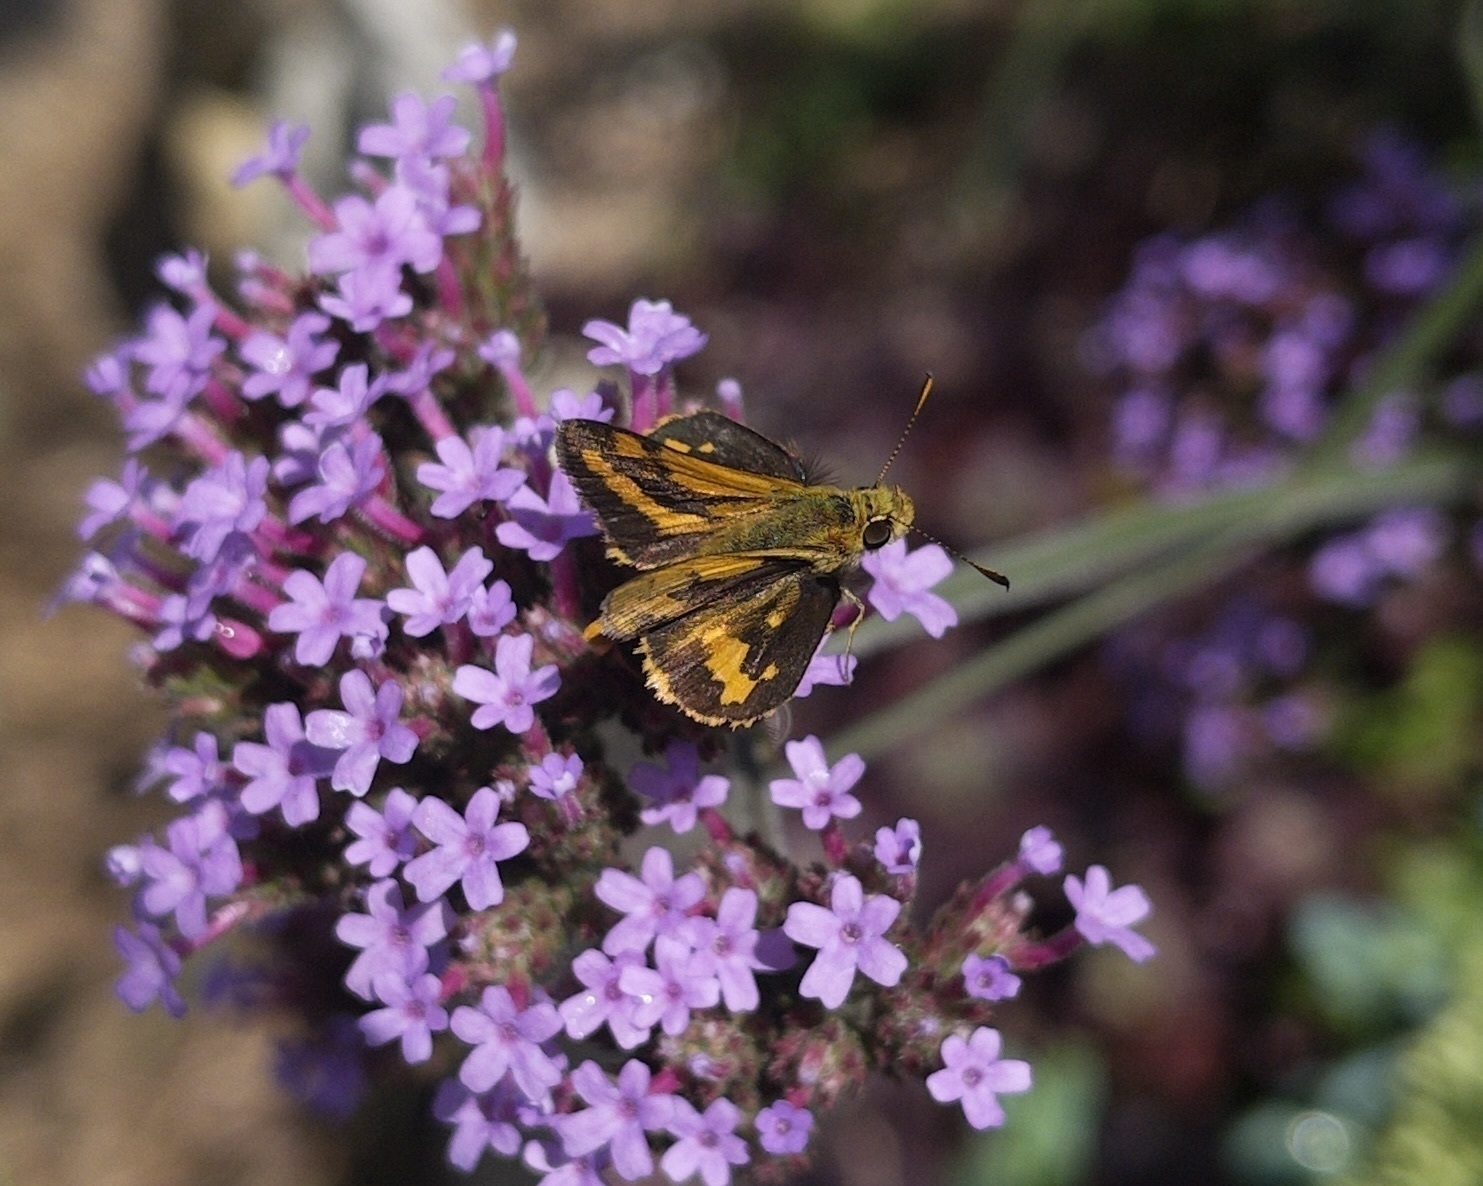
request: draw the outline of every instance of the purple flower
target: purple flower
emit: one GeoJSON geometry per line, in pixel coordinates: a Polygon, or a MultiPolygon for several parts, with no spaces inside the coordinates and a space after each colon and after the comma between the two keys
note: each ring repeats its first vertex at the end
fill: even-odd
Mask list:
{"type": "Polygon", "coordinates": [[[465,551],[451,573],[446,572],[433,549],[424,546],[413,550],[406,558],[406,569],[414,587],[393,589],[387,593],[387,605],[394,611],[407,617],[402,630],[411,637],[423,637],[442,625],[456,622],[465,616],[470,607],[474,592],[494,568],[478,546],[465,551]]]}
{"type": "Polygon", "coordinates": [[[338,278],[336,291],[321,294],[320,307],[333,316],[347,323],[356,333],[369,333],[385,321],[407,315],[413,308],[413,298],[401,289],[402,277],[400,265],[370,265],[346,272],[338,278]]]}
{"type": "Polygon", "coordinates": [[[428,948],[446,937],[454,919],[453,912],[444,898],[404,908],[400,886],[391,878],[375,882],[366,892],[367,914],[346,913],[337,921],[335,935],[348,946],[362,949],[345,974],[345,984],[355,994],[367,1000],[373,999],[373,982],[376,976],[389,973],[407,980],[429,969],[428,948]]]}
{"type": "Polygon", "coordinates": [[[394,677],[376,688],[363,670],[355,669],[345,673],[340,680],[340,692],[345,711],[323,709],[312,711],[305,720],[306,734],[310,742],[327,749],[341,751],[332,775],[332,788],[361,796],[368,792],[381,758],[401,765],[410,759],[418,743],[417,733],[398,722],[404,691],[394,677]]]}
{"type": "Polygon", "coordinates": [[[681,1183],[698,1173],[706,1186],[725,1186],[731,1179],[731,1166],[747,1164],[749,1157],[745,1141],[733,1132],[741,1118],[740,1108],[724,1097],[714,1100],[702,1115],[684,1098],[676,1097],[672,1114],[666,1126],[679,1140],[661,1156],[661,1168],[672,1181],[681,1183]]]}
{"type": "Polygon", "coordinates": [[[778,1156],[801,1153],[806,1148],[813,1123],[813,1115],[806,1109],[797,1107],[785,1100],[780,1099],[760,1110],[755,1119],[759,1143],[765,1151],[778,1156]]]}
{"type": "Polygon", "coordinates": [[[940,546],[930,543],[908,554],[906,541],[903,537],[863,556],[860,564],[874,579],[866,597],[885,620],[893,620],[905,612],[915,616],[933,638],[941,637],[947,628],[957,624],[957,613],[948,602],[928,590],[952,572],[952,560],[940,546]]]}
{"type": "Polygon", "coordinates": [[[284,579],[283,590],[292,600],[273,609],[268,616],[268,627],[277,633],[299,633],[294,653],[296,661],[304,666],[319,667],[328,663],[340,638],[349,637],[355,641],[352,649],[378,653],[387,636],[387,628],[382,619],[383,601],[355,598],[367,562],[353,552],[345,552],[335,557],[326,570],[323,582],[307,570],[295,570],[284,579]]]}
{"type": "Polygon", "coordinates": [[[1088,869],[1084,883],[1074,875],[1068,875],[1064,882],[1065,893],[1076,911],[1075,928],[1089,942],[1096,946],[1110,942],[1121,949],[1131,960],[1142,963],[1156,953],[1156,946],[1130,928],[1150,915],[1151,905],[1144,891],[1134,884],[1112,889],[1109,873],[1104,866],[1094,865],[1088,869]]]}
{"type": "Polygon", "coordinates": [[[388,793],[381,812],[360,801],[351,804],[346,816],[346,826],[358,839],[347,846],[344,855],[347,862],[353,865],[366,864],[371,875],[377,878],[387,878],[416,853],[417,840],[412,827],[412,815],[418,801],[402,788],[392,788],[388,793]]]}
{"type": "Polygon", "coordinates": [[[865,763],[857,754],[848,754],[832,767],[828,765],[820,740],[812,735],[804,739],[785,743],[785,754],[797,778],[771,780],[770,789],[772,801],[781,806],[802,809],[804,825],[813,830],[821,829],[834,818],[848,819],[860,814],[861,804],[849,791],[864,773],[865,763]]]}
{"type": "Polygon", "coordinates": [[[446,81],[456,81],[474,84],[490,81],[509,69],[517,44],[516,36],[510,29],[501,29],[489,45],[478,43],[465,46],[459,52],[453,65],[445,69],[442,76],[446,81]]]}
{"type": "Polygon", "coordinates": [[[635,1181],[653,1172],[653,1159],[646,1133],[666,1128],[673,1113],[673,1094],[650,1091],[651,1068],[634,1058],[623,1065],[614,1083],[594,1061],[585,1061],[570,1074],[572,1087],[590,1107],[557,1118],[553,1121],[568,1156],[582,1157],[607,1145],[616,1170],[626,1180],[635,1181]]]}
{"type": "Polygon", "coordinates": [[[1330,540],[1317,551],[1309,563],[1308,575],[1310,584],[1319,595],[1333,601],[1356,607],[1367,605],[1372,602],[1384,571],[1360,533],[1350,533],[1330,540]]]}
{"type": "Polygon", "coordinates": [[[1027,869],[1043,875],[1054,874],[1062,869],[1063,847],[1055,840],[1050,828],[1043,826],[1036,826],[1029,829],[1022,835],[1017,858],[1019,864],[1027,869]]]}
{"type": "Polygon", "coordinates": [[[1324,707],[1304,692],[1296,691],[1271,699],[1261,707],[1261,722],[1263,730],[1274,744],[1284,749],[1298,751],[1309,749],[1322,737],[1328,722],[1324,707]]]}
{"type": "Polygon", "coordinates": [[[285,822],[295,827],[318,818],[320,808],[316,779],[330,775],[334,765],[334,754],[306,740],[297,706],[291,702],[269,705],[264,714],[264,743],[245,741],[236,743],[233,753],[233,766],[249,779],[239,795],[243,809],[258,816],[280,806],[285,822]]]}
{"type": "Polygon", "coordinates": [[[920,860],[922,847],[920,825],[915,819],[902,818],[894,828],[882,827],[877,830],[874,854],[888,873],[899,876],[915,872],[920,860]]]}
{"type": "Polygon", "coordinates": [[[804,996],[818,999],[828,1008],[836,1008],[847,998],[856,970],[885,988],[895,986],[908,965],[905,954],[883,937],[898,916],[902,903],[886,895],[864,896],[860,881],[849,873],[836,877],[831,893],[831,905],[829,909],[804,901],[791,904],[782,930],[791,940],[820,950],[802,979],[799,992],[804,996]]]}
{"type": "Polygon", "coordinates": [[[827,635],[817,652],[811,660],[794,692],[796,698],[807,697],[816,686],[846,686],[851,683],[858,660],[855,655],[842,653],[824,654],[824,647],[828,645],[827,635]]]}
{"type": "Polygon", "coordinates": [[[206,897],[223,896],[236,889],[244,874],[237,844],[227,830],[227,812],[219,802],[211,802],[195,814],[176,819],[166,828],[167,848],[148,843],[141,850],[142,887],[139,900],[144,910],[156,917],[173,913],[179,933],[188,939],[195,939],[207,931],[206,897]]]}
{"type": "Polygon", "coordinates": [[[189,483],[176,510],[173,527],[186,539],[182,550],[205,565],[214,560],[230,535],[251,533],[262,521],[267,510],[264,498],[269,474],[269,463],[265,457],[257,456],[249,464],[240,452],[231,451],[216,465],[189,483]]]}
{"type": "Polygon", "coordinates": [[[986,957],[971,953],[964,959],[963,970],[965,990],[969,996],[986,1001],[995,1001],[1012,998],[1017,995],[1022,981],[1011,971],[1009,962],[1002,955],[994,954],[986,957]]]}
{"type": "Polygon", "coordinates": [[[563,1072],[554,1059],[541,1046],[562,1030],[562,1019],[551,1002],[541,999],[523,1010],[517,1007],[508,989],[499,984],[484,988],[478,1007],[460,1006],[453,1012],[452,1033],[474,1048],[460,1067],[459,1080],[475,1093],[489,1090],[509,1073],[525,1097],[536,1104],[549,1100],[551,1089],[561,1082],[563,1072]]]}
{"type": "Polygon", "coordinates": [[[505,505],[511,519],[496,526],[496,537],[507,547],[526,551],[533,560],[544,562],[554,559],[569,540],[597,534],[598,529],[593,514],[582,506],[569,479],[558,469],[552,476],[548,497],[544,500],[530,486],[520,486],[507,500],[505,505]]]}
{"type": "Polygon", "coordinates": [[[302,149],[311,132],[307,125],[294,124],[282,119],[274,119],[269,126],[267,150],[244,160],[232,174],[231,181],[234,186],[242,186],[262,176],[273,175],[286,179],[297,173],[302,149]]]}
{"type": "Polygon", "coordinates": [[[944,1067],[928,1076],[925,1082],[930,1094],[940,1103],[960,1102],[969,1125],[979,1130],[1002,1125],[1005,1117],[997,1095],[1028,1091],[1031,1085],[1031,1069],[1025,1061],[1000,1059],[1002,1041],[998,1030],[979,1026],[967,1040],[958,1034],[950,1034],[942,1043],[941,1051],[944,1067]]]}
{"type": "Polygon", "coordinates": [[[487,588],[481,585],[473,590],[466,618],[470,630],[478,637],[496,637],[502,632],[504,627],[515,619],[516,612],[510,587],[503,579],[497,579],[487,588]]]}
{"type": "Polygon", "coordinates": [[[420,801],[412,816],[415,826],[437,847],[407,863],[404,878],[416,888],[420,901],[430,901],[447,891],[455,882],[460,883],[470,908],[478,912],[500,903],[505,894],[497,862],[509,859],[528,848],[530,836],[525,826],[519,822],[496,823],[501,799],[491,787],[482,787],[473,794],[462,817],[440,798],[430,796],[420,801]]]}
{"type": "Polygon", "coordinates": [[[754,927],[759,898],[754,891],[732,885],[723,894],[714,920],[701,917],[689,920],[688,937],[695,950],[691,970],[695,974],[715,977],[728,1010],[734,1013],[751,1011],[757,1007],[760,999],[754,972],[767,967],[756,955],[760,934],[754,927]]]}
{"type": "Polygon", "coordinates": [[[591,319],[582,328],[582,334],[601,344],[588,350],[588,359],[595,367],[621,363],[639,375],[655,375],[667,364],[697,353],[705,344],[708,336],[696,329],[687,317],[675,313],[669,301],[653,302],[639,299],[631,305],[627,330],[607,320],[591,319]]]}
{"type": "Polygon", "coordinates": [[[160,759],[160,771],[170,779],[166,787],[166,794],[175,802],[182,803],[203,797],[224,787],[228,769],[227,764],[221,760],[218,740],[212,733],[197,731],[192,749],[175,746],[168,748],[160,759]]]}
{"type": "Polygon", "coordinates": [[[186,641],[203,642],[212,637],[217,625],[217,618],[202,606],[193,605],[193,600],[183,595],[171,594],[161,600],[158,613],[158,624],[161,628],[150,642],[160,652],[176,649],[186,641]]]}
{"type": "Polygon", "coordinates": [[[713,1008],[720,999],[720,988],[717,980],[695,956],[687,942],[662,935],[655,940],[654,968],[633,964],[621,968],[618,981],[621,990],[639,1002],[633,1013],[634,1024],[647,1029],[658,1023],[666,1034],[677,1037],[689,1026],[691,1009],[713,1008]]]}
{"type": "Polygon", "coordinates": [[[496,643],[495,671],[471,665],[460,666],[456,671],[452,687],[455,693],[481,705],[472,715],[471,721],[476,729],[488,729],[500,724],[516,735],[527,733],[536,722],[532,705],[553,696],[560,683],[556,665],[546,664],[532,671],[530,666],[534,643],[531,635],[501,635],[496,643]]]}
{"type": "Polygon", "coordinates": [[[369,1045],[378,1046],[400,1038],[402,1057],[409,1065],[426,1061],[432,1054],[432,1034],[448,1028],[448,1014],[439,1002],[442,990],[440,978],[430,973],[415,975],[409,980],[394,972],[384,972],[374,977],[373,990],[384,1006],[360,1017],[358,1023],[369,1045]]]}
{"type": "Polygon", "coordinates": [[[610,954],[627,949],[644,951],[657,935],[673,936],[686,918],[687,912],[705,896],[704,882],[698,873],[692,872],[675,879],[671,854],[664,848],[653,846],[644,855],[641,866],[641,878],[613,867],[604,869],[596,882],[594,893],[601,902],[625,915],[604,937],[602,949],[610,954]]]}
{"type": "Polygon", "coordinates": [[[217,310],[211,303],[202,303],[186,318],[168,305],[157,305],[148,313],[146,334],[134,343],[131,350],[132,358],[148,367],[145,383],[146,390],[161,397],[168,404],[181,407],[203,387],[212,362],[225,348],[225,343],[211,333],[217,310]]]}
{"type": "Polygon", "coordinates": [[[416,193],[402,184],[388,185],[372,203],[358,195],[348,195],[335,202],[334,210],[339,229],[322,235],[311,241],[308,250],[310,269],[317,273],[353,273],[358,276],[377,276],[396,272],[403,264],[422,274],[434,270],[443,256],[442,238],[429,228],[420,210],[416,193]]]}
{"type": "Polygon", "coordinates": [[[1419,425],[1420,411],[1417,399],[1411,393],[1397,392],[1386,396],[1376,404],[1369,423],[1364,431],[1351,447],[1350,456],[1353,463],[1366,468],[1383,468],[1400,460],[1410,449],[1419,425]]]}
{"type": "Polygon", "coordinates": [[[1123,394],[1114,406],[1112,426],[1113,454],[1121,465],[1134,467],[1147,466],[1169,431],[1171,417],[1169,396],[1165,393],[1145,387],[1137,387],[1123,394]]]}
{"type": "Polygon", "coordinates": [[[329,329],[330,319],[318,313],[306,312],[295,318],[284,337],[262,330],[255,330],[244,338],[238,348],[239,355],[253,370],[242,380],[241,391],[244,398],[255,401],[271,393],[284,408],[296,408],[309,396],[313,383],[313,376],[333,365],[340,347],[334,339],[320,337],[329,329]]]}
{"type": "Polygon", "coordinates": [[[460,156],[466,151],[471,136],[467,130],[451,122],[456,104],[454,95],[441,95],[429,104],[416,92],[403,92],[391,101],[392,123],[369,125],[362,128],[357,143],[358,151],[364,155],[394,158],[413,157],[431,158],[460,156]]]}
{"type": "Polygon", "coordinates": [[[1445,549],[1448,535],[1448,526],[1445,516],[1435,507],[1398,508],[1383,514],[1371,523],[1366,533],[1366,544],[1372,556],[1387,571],[1400,577],[1415,578],[1435,562],[1445,549]]]}
{"type": "Polygon", "coordinates": [[[385,477],[386,469],[381,437],[368,432],[349,445],[344,440],[335,440],[326,445],[317,462],[317,482],[297,492],[291,500],[288,510],[288,521],[296,524],[317,515],[320,522],[326,524],[341,518],[351,509],[362,505],[375,494],[385,477]]]}
{"type": "Polygon", "coordinates": [[[528,769],[529,788],[532,794],[547,800],[557,800],[574,792],[584,768],[581,758],[575,754],[566,756],[555,753],[547,753],[542,759],[540,764],[532,766],[528,769]]]}
{"type": "Polygon", "coordinates": [[[347,1121],[364,1097],[366,1090],[365,1043],[354,1018],[344,1014],[335,1014],[304,1036],[280,1042],[274,1067],[275,1079],[287,1092],[319,1114],[347,1121]]]}
{"type": "Polygon", "coordinates": [[[317,387],[311,395],[311,410],[302,415],[304,423],[320,429],[331,427],[347,427],[363,419],[372,406],[389,390],[389,381],[385,375],[379,375],[373,382],[369,378],[369,369],[366,363],[353,363],[343,368],[336,387],[317,387]]]}
{"type": "Polygon", "coordinates": [[[649,1038],[650,1027],[638,1025],[633,1016],[640,1002],[622,990],[619,981],[624,968],[630,966],[645,966],[643,953],[629,950],[617,952],[612,958],[597,949],[587,949],[573,959],[572,972],[584,988],[560,1003],[559,1008],[568,1036],[581,1041],[606,1023],[619,1047],[630,1050],[649,1038]]]}
{"type": "Polygon", "coordinates": [[[114,947],[128,965],[114,986],[116,995],[134,1012],[141,1012],[157,999],[170,1016],[179,1017],[185,1013],[185,1003],[174,986],[174,978],[179,972],[181,964],[180,956],[164,941],[158,928],[146,922],[138,922],[137,934],[117,925],[113,932],[114,947]]]}
{"type": "Polygon", "coordinates": [[[446,1080],[440,1085],[433,1104],[434,1116],[455,1129],[448,1148],[448,1160],[457,1168],[469,1173],[476,1167],[486,1150],[491,1148],[507,1157],[514,1157],[521,1147],[522,1139],[518,1125],[529,1119],[525,1102],[516,1089],[506,1081],[488,1092],[476,1096],[455,1080],[446,1080]]]}
{"type": "Polygon", "coordinates": [[[126,519],[143,491],[147,477],[147,470],[136,458],[128,458],[124,463],[119,482],[101,478],[92,483],[85,494],[84,501],[90,512],[78,523],[77,534],[82,540],[90,540],[106,526],[126,519]]]}
{"type": "Polygon", "coordinates": [[[421,463],[416,472],[417,480],[425,486],[442,492],[429,509],[432,515],[443,518],[455,518],[476,501],[505,501],[524,485],[525,476],[522,470],[500,466],[505,444],[505,433],[500,427],[491,426],[476,432],[472,450],[462,437],[451,436],[439,441],[435,447],[441,463],[421,463]]]}
{"type": "Polygon", "coordinates": [[[676,740],[666,746],[663,766],[648,762],[637,762],[629,773],[628,784],[635,793],[652,801],[654,806],[642,808],[639,816],[644,824],[652,826],[667,820],[676,833],[683,834],[693,829],[697,820],[698,809],[716,807],[726,800],[730,781],[719,775],[700,776],[698,770],[698,751],[694,744],[676,740]]]}
{"type": "Polygon", "coordinates": [[[594,391],[580,397],[569,388],[559,388],[551,392],[549,410],[550,418],[555,422],[571,419],[591,419],[606,423],[611,421],[615,414],[615,408],[606,405],[600,392],[594,391]]]}

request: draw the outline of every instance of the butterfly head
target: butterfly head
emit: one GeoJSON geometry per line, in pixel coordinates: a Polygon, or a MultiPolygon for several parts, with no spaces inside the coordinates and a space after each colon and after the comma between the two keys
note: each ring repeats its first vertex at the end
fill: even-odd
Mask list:
{"type": "Polygon", "coordinates": [[[864,551],[874,551],[902,537],[911,528],[914,518],[914,506],[911,499],[899,486],[876,485],[858,490],[858,511],[861,524],[861,544],[864,551]]]}

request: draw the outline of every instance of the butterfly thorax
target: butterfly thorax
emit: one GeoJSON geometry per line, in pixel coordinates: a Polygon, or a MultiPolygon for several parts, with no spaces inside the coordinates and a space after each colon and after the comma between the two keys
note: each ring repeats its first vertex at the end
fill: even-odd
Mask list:
{"type": "Polygon", "coordinates": [[[802,486],[773,500],[764,513],[740,515],[718,524],[710,536],[698,545],[696,553],[709,554],[769,552],[787,553],[810,562],[810,567],[822,574],[837,574],[854,566],[862,555],[904,535],[913,521],[914,507],[909,497],[898,487],[877,486],[846,489],[829,486],[802,486]]]}

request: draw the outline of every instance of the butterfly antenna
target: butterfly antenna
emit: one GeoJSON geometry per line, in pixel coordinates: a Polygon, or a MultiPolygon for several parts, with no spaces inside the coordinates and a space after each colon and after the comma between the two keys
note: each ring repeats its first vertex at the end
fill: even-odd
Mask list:
{"type": "Polygon", "coordinates": [[[881,483],[890,467],[903,446],[907,437],[927,400],[932,389],[934,380],[932,375],[929,371],[926,376],[917,401],[913,411],[895,446],[888,457],[877,479],[877,486],[881,483]]]}
{"type": "Polygon", "coordinates": [[[911,525],[909,529],[942,548],[957,559],[965,563],[982,575],[1006,589],[1010,589],[1010,580],[1002,574],[977,563],[960,552],[932,536],[915,525],[911,525]]]}

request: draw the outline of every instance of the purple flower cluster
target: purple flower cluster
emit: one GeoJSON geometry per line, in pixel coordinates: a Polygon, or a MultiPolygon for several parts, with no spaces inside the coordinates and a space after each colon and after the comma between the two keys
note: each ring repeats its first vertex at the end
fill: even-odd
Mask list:
{"type": "MultiPolygon", "coordinates": [[[[859,1047],[919,1078],[979,1127],[1001,1121],[995,1095],[1028,1088],[1025,1064],[1001,1059],[991,1010],[1018,989],[1018,976],[1088,943],[1112,942],[1140,960],[1152,949],[1130,929],[1149,909],[1136,886],[1113,890],[1100,867],[1066,883],[1077,923],[1044,941],[1026,933],[1024,879],[1060,871],[1060,849],[1047,834],[946,906],[925,930],[904,927],[924,840],[914,820],[853,841],[840,826],[861,814],[859,756],[829,762],[816,737],[786,744],[792,775],[771,781],[772,799],[820,835],[824,863],[796,864],[727,823],[728,779],[711,765],[726,740],[649,698],[623,653],[594,649],[582,632],[609,582],[593,521],[550,456],[558,419],[614,417],[616,385],[553,393],[542,411],[522,370],[544,327],[513,240],[498,81],[515,48],[505,35],[463,52],[448,78],[474,87],[486,122],[482,146],[453,121],[454,98],[396,97],[388,121],[361,131],[356,192],[326,202],[298,172],[307,130],[279,124],[237,179],[276,178],[315,226],[304,276],[244,255],[232,296],[217,295],[200,256],[167,259],[160,274],[177,298],[89,371],[89,384],[119,412],[131,451],[119,479],[94,484],[81,530],[90,547],[65,595],[109,607],[145,631],[138,659],[175,714],[142,779],[181,809],[162,834],[111,850],[107,868],[133,895],[134,928],[116,931],[126,1005],[184,1010],[174,983],[183,961],[237,927],[255,930],[266,966],[248,971],[254,1004],[288,1010],[314,1000],[280,1066],[291,1088],[340,1114],[397,1062],[366,1057],[367,1047],[394,1046],[404,1063],[455,1066],[433,1108],[453,1129],[448,1158],[469,1170],[489,1151],[523,1159],[553,1183],[664,1175],[719,1186],[756,1157],[800,1158],[815,1117],[863,1072],[859,1047]],[[683,870],[666,842],[699,826],[703,843],[683,870]],[[635,870],[619,854],[641,827],[649,841],[635,870]]],[[[592,363],[626,371],[629,423],[643,429],[678,406],[673,365],[703,347],[706,336],[666,302],[636,301],[625,324],[588,322],[592,363]]],[[[956,620],[932,588],[950,566],[940,549],[894,545],[870,557],[871,603],[886,618],[911,613],[935,636],[956,620]]],[[[809,685],[847,682],[848,663],[818,658],[809,685]]],[[[721,393],[728,412],[740,411],[734,383],[721,393]]]]}
{"type": "MultiPolygon", "coordinates": [[[[1394,132],[1374,134],[1362,156],[1363,176],[1331,202],[1326,236],[1317,232],[1289,207],[1269,201],[1232,228],[1193,237],[1160,235],[1139,246],[1127,281],[1084,342],[1084,359],[1116,392],[1111,428],[1113,459],[1123,471],[1167,498],[1185,497],[1210,488],[1259,484],[1289,469],[1326,432],[1339,396],[1360,377],[1405,315],[1442,283],[1477,218],[1477,197],[1430,167],[1421,153],[1394,132]]],[[[1395,462],[1409,450],[1423,421],[1414,393],[1396,390],[1378,402],[1367,428],[1350,448],[1355,463],[1376,468],[1395,462]]],[[[1455,422],[1469,413],[1443,408],[1443,421],[1455,422]]]]}
{"type": "MultiPolygon", "coordinates": [[[[1441,287],[1483,212],[1479,189],[1434,169],[1422,151],[1391,130],[1381,130],[1362,149],[1360,177],[1332,197],[1323,227],[1288,206],[1268,202],[1231,228],[1192,237],[1157,236],[1139,246],[1128,278],[1085,340],[1085,361],[1114,391],[1110,451],[1120,472],[1162,498],[1187,499],[1216,489],[1260,485],[1301,466],[1334,426],[1339,403],[1370,376],[1375,360],[1412,313],[1441,287]]],[[[1177,635],[1168,619],[1134,626],[1113,640],[1108,652],[1130,691],[1132,731],[1181,748],[1186,777],[1205,793],[1226,791],[1274,755],[1314,750],[1330,730],[1328,696],[1310,658],[1320,638],[1305,622],[1322,620],[1326,604],[1368,610],[1392,589],[1433,575],[1459,532],[1445,510],[1398,501],[1365,523],[1318,540],[1300,556],[1306,596],[1286,571],[1270,566],[1177,635]]],[[[1348,465],[1359,475],[1383,470],[1411,455],[1425,435],[1475,434],[1483,424],[1483,394],[1476,344],[1465,337],[1445,357],[1450,373],[1428,402],[1411,390],[1380,391],[1351,441],[1324,464],[1348,465]]],[[[1483,568],[1483,546],[1473,558],[1483,568]]]]}

